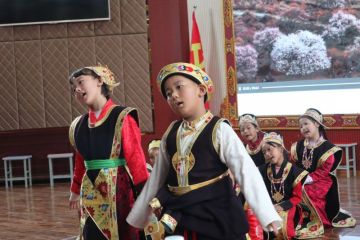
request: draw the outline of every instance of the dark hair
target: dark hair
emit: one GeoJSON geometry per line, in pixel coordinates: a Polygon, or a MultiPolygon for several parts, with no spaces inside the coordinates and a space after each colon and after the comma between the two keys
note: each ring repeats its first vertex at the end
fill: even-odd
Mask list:
{"type": "Polygon", "coordinates": [[[270,146],[283,148],[283,154],[284,160],[288,161],[289,160],[288,153],[280,144],[273,142],[267,142],[265,143],[270,145],[270,146]]]}
{"type": "Polygon", "coordinates": [[[328,140],[327,135],[325,129],[321,124],[319,127],[319,132],[322,137],[326,140],[328,140]]]}
{"type": "MultiPolygon", "coordinates": [[[[74,84],[73,81],[74,79],[79,77],[82,75],[91,76],[95,78],[96,79],[100,79],[100,75],[99,77],[95,72],[90,69],[86,68],[83,68],[76,70],[70,75],[69,79],[69,83],[72,85],[74,84]]],[[[101,87],[101,91],[102,95],[104,95],[108,100],[110,97],[110,91],[107,84],[103,82],[103,84],[101,87]]]]}
{"type": "MultiPolygon", "coordinates": [[[[165,77],[162,81],[161,86],[161,91],[163,95],[166,99],[165,85],[165,81],[167,81],[170,77],[178,75],[182,76],[194,82],[198,85],[202,85],[201,84],[199,81],[199,80],[192,76],[185,73],[176,72],[171,74],[170,74],[165,77]]],[[[208,93],[206,93],[204,97],[204,104],[207,101],[208,93]]]]}

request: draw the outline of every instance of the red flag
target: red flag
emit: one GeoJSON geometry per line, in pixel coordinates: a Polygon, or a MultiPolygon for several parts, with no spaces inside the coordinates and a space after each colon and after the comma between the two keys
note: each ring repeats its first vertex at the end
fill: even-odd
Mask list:
{"type": "MultiPolygon", "coordinates": [[[[191,39],[190,58],[190,63],[191,63],[201,68],[201,69],[205,71],[205,66],[203,52],[201,41],[200,33],[198,27],[195,15],[195,11],[193,11],[192,16],[192,32],[191,39]]],[[[208,101],[205,105],[206,109],[209,109],[209,104],[208,101]]]]}

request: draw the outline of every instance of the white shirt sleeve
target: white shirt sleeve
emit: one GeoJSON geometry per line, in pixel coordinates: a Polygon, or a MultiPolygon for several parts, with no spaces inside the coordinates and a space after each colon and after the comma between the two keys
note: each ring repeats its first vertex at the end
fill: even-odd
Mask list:
{"type": "Polygon", "coordinates": [[[137,228],[142,229],[144,228],[150,219],[152,214],[151,208],[149,206],[149,202],[155,197],[161,186],[165,185],[165,181],[168,174],[169,166],[169,157],[166,151],[166,142],[164,137],[161,141],[159,154],[149,178],[143,188],[133,207],[126,220],[129,224],[137,228]]]}
{"type": "Polygon", "coordinates": [[[234,176],[236,181],[240,186],[241,191],[244,193],[246,200],[257,217],[264,229],[272,222],[277,222],[277,226],[281,226],[281,220],[272,203],[261,175],[245,148],[243,144],[233,129],[227,123],[221,122],[216,132],[216,137],[219,148],[220,160],[226,164],[234,176]]]}

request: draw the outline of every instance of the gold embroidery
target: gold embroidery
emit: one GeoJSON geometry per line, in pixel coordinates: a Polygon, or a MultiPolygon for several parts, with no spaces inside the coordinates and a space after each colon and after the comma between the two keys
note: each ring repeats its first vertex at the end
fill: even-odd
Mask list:
{"type": "Polygon", "coordinates": [[[261,146],[263,145],[259,144],[254,150],[250,149],[249,145],[246,145],[246,149],[248,153],[248,154],[253,155],[257,154],[261,149],[261,146]]]}
{"type": "Polygon", "coordinates": [[[207,111],[204,115],[190,122],[189,122],[185,120],[183,122],[183,129],[184,131],[181,137],[183,138],[184,137],[193,134],[195,131],[196,133],[196,126],[197,124],[205,119],[205,121],[209,121],[211,120],[213,116],[211,112],[209,111],[207,111]]]}
{"type": "Polygon", "coordinates": [[[314,149],[318,147],[323,143],[326,141],[321,137],[315,142],[316,143],[312,146],[311,147],[307,139],[304,140],[304,147],[302,159],[302,164],[306,170],[310,168],[313,162],[313,155],[314,149]],[[310,150],[308,155],[307,151],[310,150]]]}
{"type": "Polygon", "coordinates": [[[71,145],[76,149],[75,134],[75,129],[78,123],[82,116],[79,116],[75,118],[71,124],[69,130],[69,140],[71,145]]]}
{"type": "Polygon", "coordinates": [[[169,233],[173,233],[174,232],[177,225],[178,224],[176,220],[168,214],[164,214],[161,219],[160,221],[166,226],[169,232],[169,233]]]}
{"type": "Polygon", "coordinates": [[[173,193],[174,195],[179,196],[187,193],[194,190],[204,187],[217,182],[229,175],[229,171],[224,172],[226,173],[221,174],[221,175],[206,181],[190,185],[183,187],[176,187],[168,185],[168,187],[169,191],[173,193]]]}
{"type": "Polygon", "coordinates": [[[112,111],[116,105],[113,105],[109,107],[109,109],[104,117],[100,120],[95,123],[90,123],[90,116],[88,119],[88,127],[90,128],[94,128],[99,126],[106,121],[112,111]]]}
{"type": "Polygon", "coordinates": [[[267,170],[267,175],[270,181],[271,185],[270,189],[271,191],[271,195],[273,200],[278,203],[282,201],[285,196],[284,183],[289,173],[292,166],[291,163],[288,162],[285,167],[283,171],[282,177],[280,179],[276,179],[273,177],[273,173],[271,168],[271,164],[268,165],[267,170]],[[280,184],[279,188],[277,189],[275,185],[276,184],[280,184]]]}
{"type": "MultiPolygon", "coordinates": [[[[195,129],[195,132],[193,138],[188,146],[185,150],[183,155],[180,155],[180,140],[181,140],[183,136],[179,133],[181,133],[181,127],[179,127],[177,131],[176,142],[177,151],[172,158],[172,165],[177,174],[178,186],[187,186],[189,183],[188,178],[188,174],[191,170],[195,164],[195,158],[191,152],[193,145],[203,130],[207,125],[213,117],[212,113],[208,111],[207,113],[202,116],[201,120],[205,120],[201,126],[196,127],[199,129],[195,129]]],[[[188,124],[189,123],[183,122],[184,124],[188,124]]],[[[195,123],[199,123],[198,119],[197,122],[195,123]]]]}
{"type": "Polygon", "coordinates": [[[302,181],[303,178],[307,176],[308,173],[305,169],[304,171],[300,173],[296,179],[294,181],[292,186],[294,187],[301,181],[302,181]]]}
{"type": "Polygon", "coordinates": [[[187,156],[180,156],[177,151],[172,158],[172,163],[173,167],[177,173],[177,178],[179,187],[180,186],[186,186],[189,184],[187,174],[191,171],[195,164],[195,160],[194,155],[190,152],[191,153],[187,156]],[[187,175],[186,176],[185,178],[180,177],[183,175],[187,175]]]}

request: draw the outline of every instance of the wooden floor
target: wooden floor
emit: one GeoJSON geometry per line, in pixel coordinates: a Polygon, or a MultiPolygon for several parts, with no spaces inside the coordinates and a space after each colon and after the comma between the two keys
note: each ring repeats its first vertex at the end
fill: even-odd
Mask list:
{"type": "MultiPolygon", "coordinates": [[[[78,216],[76,211],[68,210],[69,183],[55,183],[54,188],[50,188],[50,184],[36,184],[27,189],[22,185],[17,185],[7,191],[4,186],[0,186],[0,240],[24,239],[37,240],[66,240],[74,239],[78,231],[78,216]]],[[[360,176],[348,178],[339,176],[342,208],[350,211],[357,220],[360,221],[360,176]]],[[[322,239],[360,240],[360,224],[354,228],[336,229],[327,229],[325,235],[322,239]]]]}

